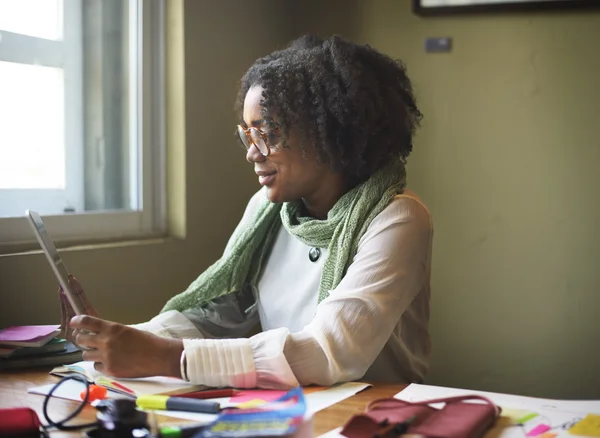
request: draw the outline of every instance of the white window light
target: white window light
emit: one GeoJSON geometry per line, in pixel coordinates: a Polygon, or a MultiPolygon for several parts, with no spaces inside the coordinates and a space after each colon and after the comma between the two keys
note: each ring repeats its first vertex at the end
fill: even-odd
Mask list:
{"type": "Polygon", "coordinates": [[[127,2],[86,2],[82,0],[0,0],[0,140],[0,247],[35,241],[24,217],[25,210],[32,209],[41,213],[51,235],[58,241],[108,239],[161,234],[165,227],[165,134],[163,54],[164,50],[164,0],[131,0],[127,2]]]}

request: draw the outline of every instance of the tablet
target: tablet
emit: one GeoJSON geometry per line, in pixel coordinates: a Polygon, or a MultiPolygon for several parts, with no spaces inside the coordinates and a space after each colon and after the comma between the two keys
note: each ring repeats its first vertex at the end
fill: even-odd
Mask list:
{"type": "Polygon", "coordinates": [[[47,232],[43,222],[39,214],[35,211],[27,210],[26,215],[33,229],[37,239],[62,289],[65,293],[76,315],[86,314],[85,310],[82,305],[81,300],[77,298],[75,292],[69,284],[69,274],[53,242],[47,232]]]}

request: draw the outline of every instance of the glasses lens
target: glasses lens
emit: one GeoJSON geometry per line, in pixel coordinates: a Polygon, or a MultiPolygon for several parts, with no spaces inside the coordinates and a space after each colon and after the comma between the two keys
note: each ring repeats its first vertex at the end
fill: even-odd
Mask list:
{"type": "Polygon", "coordinates": [[[248,138],[244,129],[240,126],[237,127],[237,132],[242,143],[245,148],[245,149],[249,149],[251,145],[250,144],[248,140],[248,138]]]}
{"type": "Polygon", "coordinates": [[[253,141],[261,153],[262,154],[266,156],[269,152],[268,147],[263,138],[263,137],[260,132],[257,128],[251,128],[250,131],[250,135],[253,141]]]}

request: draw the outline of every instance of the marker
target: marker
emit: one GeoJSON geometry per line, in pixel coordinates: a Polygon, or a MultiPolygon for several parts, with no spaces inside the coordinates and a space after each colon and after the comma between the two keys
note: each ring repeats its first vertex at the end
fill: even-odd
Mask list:
{"type": "Polygon", "coordinates": [[[153,410],[168,410],[194,412],[198,413],[215,414],[219,413],[221,409],[220,403],[203,400],[187,398],[165,396],[163,395],[142,395],[137,397],[136,402],[137,406],[142,409],[153,410]]]}
{"type": "Polygon", "coordinates": [[[201,430],[208,426],[206,424],[193,424],[177,426],[171,426],[159,427],[155,411],[150,411],[149,416],[150,432],[152,437],[161,438],[192,438],[201,430]]]}
{"type": "Polygon", "coordinates": [[[160,428],[159,432],[158,437],[163,438],[190,438],[196,435],[200,430],[204,429],[208,425],[199,425],[191,424],[193,425],[173,426],[168,426],[160,428]]]}

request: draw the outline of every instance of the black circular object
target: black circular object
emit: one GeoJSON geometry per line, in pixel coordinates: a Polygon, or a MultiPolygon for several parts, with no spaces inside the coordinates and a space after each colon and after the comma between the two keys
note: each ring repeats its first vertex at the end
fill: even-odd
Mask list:
{"type": "Polygon", "coordinates": [[[321,250],[318,248],[314,247],[309,250],[309,258],[311,262],[315,262],[319,259],[321,254],[321,250]]]}
{"type": "Polygon", "coordinates": [[[100,427],[89,431],[85,434],[89,438],[143,438],[150,437],[149,428],[147,421],[147,414],[136,409],[135,401],[127,399],[110,399],[101,401],[96,407],[98,411],[97,417],[100,427]]]}

